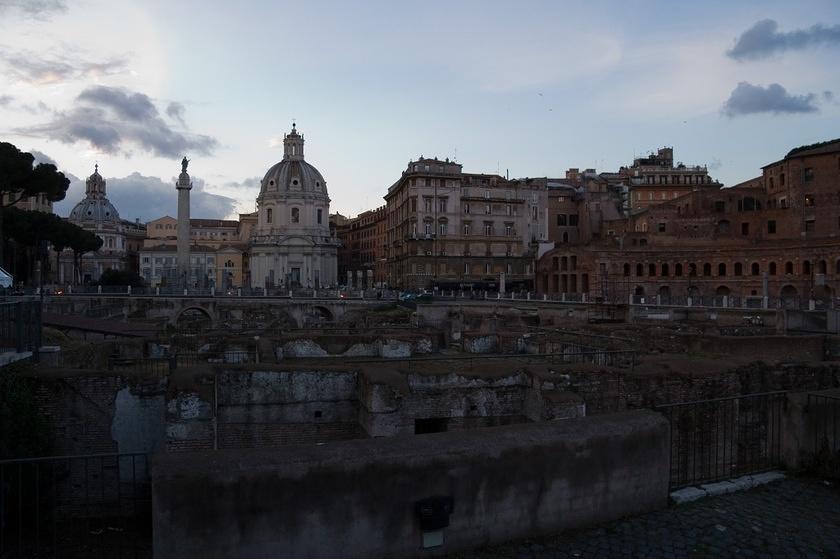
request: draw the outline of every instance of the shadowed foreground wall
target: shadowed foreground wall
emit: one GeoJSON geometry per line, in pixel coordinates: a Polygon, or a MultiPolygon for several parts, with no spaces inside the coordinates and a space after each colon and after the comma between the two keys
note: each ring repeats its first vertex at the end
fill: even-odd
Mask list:
{"type": "Polygon", "coordinates": [[[667,505],[669,460],[668,425],[662,416],[648,410],[569,420],[405,437],[332,442],[325,445],[299,445],[270,450],[236,450],[158,454],[153,464],[154,547],[155,558],[198,557],[204,559],[230,557],[266,558],[331,557],[416,557],[435,556],[492,543],[602,522],[663,507],[667,505]],[[413,506],[417,500],[441,495],[454,497],[454,508],[441,548],[421,550],[422,533],[413,506]]]}

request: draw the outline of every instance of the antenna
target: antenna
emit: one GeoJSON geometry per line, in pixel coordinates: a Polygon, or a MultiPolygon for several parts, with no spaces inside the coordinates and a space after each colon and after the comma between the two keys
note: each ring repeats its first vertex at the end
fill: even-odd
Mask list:
{"type": "Polygon", "coordinates": [[[454,149],[454,155],[453,162],[457,162],[457,145],[454,149]]]}

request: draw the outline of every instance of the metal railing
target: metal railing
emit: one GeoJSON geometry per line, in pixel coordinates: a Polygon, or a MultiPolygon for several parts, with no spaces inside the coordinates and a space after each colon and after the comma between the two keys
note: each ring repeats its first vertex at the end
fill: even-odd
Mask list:
{"type": "Polygon", "coordinates": [[[807,397],[807,409],[812,422],[814,432],[813,447],[815,465],[832,469],[837,468],[840,472],[840,395],[809,393],[807,397]]]}
{"type": "Polygon", "coordinates": [[[738,476],[770,470],[781,466],[781,420],[787,392],[780,391],[689,402],[660,405],[656,408],[665,415],[671,425],[670,446],[671,461],[670,484],[672,489],[730,479],[738,476]]]}
{"type": "Polygon", "coordinates": [[[37,352],[41,345],[42,326],[41,311],[41,304],[39,300],[23,299],[17,300],[0,302],[0,352],[13,351],[19,353],[27,351],[37,352]]]}
{"type": "Polygon", "coordinates": [[[421,372],[434,365],[451,363],[454,369],[472,372],[501,359],[505,363],[513,366],[544,365],[552,364],[557,365],[587,363],[605,366],[611,366],[634,369],[636,361],[636,352],[623,350],[597,350],[595,351],[572,351],[552,353],[516,353],[418,357],[348,358],[343,359],[343,363],[373,363],[404,364],[408,372],[416,371],[421,372]]]}
{"type": "Polygon", "coordinates": [[[57,557],[151,557],[151,495],[147,455],[138,454],[102,454],[7,460],[0,461],[0,558],[57,557]]]}

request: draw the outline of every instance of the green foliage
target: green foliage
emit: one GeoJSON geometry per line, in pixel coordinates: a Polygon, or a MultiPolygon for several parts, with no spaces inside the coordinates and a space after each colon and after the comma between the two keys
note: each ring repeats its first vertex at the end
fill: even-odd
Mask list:
{"type": "Polygon", "coordinates": [[[840,143],[840,138],[835,139],[816,143],[808,145],[805,145],[794,148],[787,153],[786,158],[790,157],[803,152],[814,149],[830,145],[836,143],[840,143]]]}
{"type": "Polygon", "coordinates": [[[41,163],[33,168],[34,158],[30,153],[22,152],[14,145],[6,142],[0,142],[0,194],[13,194],[13,197],[4,205],[8,206],[22,198],[43,194],[49,200],[54,202],[64,199],[70,181],[53,164],[41,163]]]}
{"type": "Polygon", "coordinates": [[[25,364],[15,363],[4,367],[0,371],[0,459],[42,456],[48,454],[49,448],[46,422],[39,412],[35,395],[35,379],[25,375],[29,367],[25,364]]]}
{"type": "Polygon", "coordinates": [[[129,285],[132,287],[143,287],[145,284],[143,278],[133,271],[127,270],[106,269],[102,274],[97,285],[110,286],[124,286],[129,285]]]}

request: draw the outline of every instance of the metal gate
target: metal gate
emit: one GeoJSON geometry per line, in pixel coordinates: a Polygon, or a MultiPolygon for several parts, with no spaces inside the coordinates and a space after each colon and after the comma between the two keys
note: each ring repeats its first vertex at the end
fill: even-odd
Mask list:
{"type": "Polygon", "coordinates": [[[151,493],[147,456],[143,454],[97,454],[93,455],[65,456],[0,461],[0,558],[44,557],[49,558],[115,557],[151,558],[151,493]]]}

